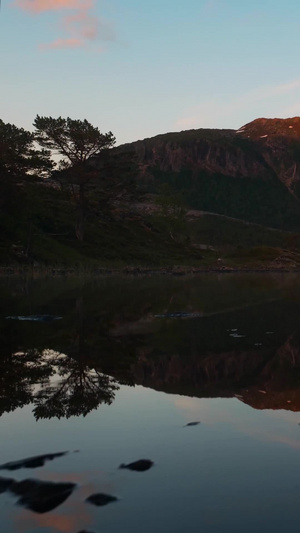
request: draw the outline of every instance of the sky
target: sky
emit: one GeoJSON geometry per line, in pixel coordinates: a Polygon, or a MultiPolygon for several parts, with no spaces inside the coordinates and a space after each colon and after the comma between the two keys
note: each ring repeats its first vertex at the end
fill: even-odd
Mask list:
{"type": "Polygon", "coordinates": [[[2,0],[0,14],[0,54],[1,76],[0,91],[1,119],[32,131],[32,123],[36,115],[80,119],[87,119],[103,133],[111,130],[120,144],[172,131],[203,128],[238,128],[258,117],[283,118],[300,116],[300,0],[2,0]]]}

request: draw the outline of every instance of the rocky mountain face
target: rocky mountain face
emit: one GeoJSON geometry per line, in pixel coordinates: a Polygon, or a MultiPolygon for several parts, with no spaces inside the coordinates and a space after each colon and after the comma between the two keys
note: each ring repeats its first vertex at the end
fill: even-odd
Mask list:
{"type": "Polygon", "coordinates": [[[276,175],[285,185],[291,192],[295,194],[299,193],[300,171],[300,116],[288,119],[267,119],[263,118],[255,120],[236,131],[236,134],[248,139],[255,144],[262,156],[267,166],[274,171],[276,175]]]}
{"type": "Polygon", "coordinates": [[[178,133],[172,133],[133,143],[132,147],[135,149],[141,169],[141,177],[151,176],[153,167],[163,172],[171,172],[178,173],[184,169],[190,169],[195,175],[200,169],[213,173],[222,173],[223,175],[239,177],[247,176],[272,177],[272,171],[261,157],[257,154],[253,154],[251,143],[243,142],[235,138],[236,132],[232,130],[195,130],[178,133]]]}
{"type": "Polygon", "coordinates": [[[300,209],[300,116],[289,119],[271,119],[261,118],[249,123],[237,130],[220,130],[206,129],[192,130],[165,134],[121,146],[116,150],[125,151],[132,150],[136,154],[140,170],[139,181],[145,190],[155,191],[160,183],[165,182],[185,192],[185,196],[191,207],[251,220],[256,222],[289,229],[297,227],[300,220],[284,222],[287,213],[295,215],[300,209]],[[236,205],[249,204],[246,210],[236,205]],[[276,211],[282,222],[276,221],[276,211]],[[259,211],[255,205],[260,204],[259,211]]]}
{"type": "Polygon", "coordinates": [[[247,177],[271,179],[275,176],[283,182],[291,192],[295,192],[295,186],[300,180],[300,116],[289,119],[268,119],[262,118],[245,125],[238,130],[215,130],[203,129],[164,134],[148,139],[142,140],[122,146],[122,149],[132,148],[136,152],[141,170],[141,175],[150,175],[155,167],[164,172],[172,172],[177,173],[184,169],[189,169],[196,173],[201,169],[210,173],[220,173],[224,175],[239,178],[247,177]]]}

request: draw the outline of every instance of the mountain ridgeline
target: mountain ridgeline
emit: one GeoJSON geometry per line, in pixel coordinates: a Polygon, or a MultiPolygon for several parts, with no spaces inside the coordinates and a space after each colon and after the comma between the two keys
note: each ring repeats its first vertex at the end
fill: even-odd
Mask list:
{"type": "Polygon", "coordinates": [[[300,116],[288,119],[269,119],[261,118],[249,123],[237,130],[202,129],[163,134],[155,137],[120,146],[115,150],[122,151],[134,151],[137,156],[140,170],[139,181],[140,188],[146,192],[158,193],[162,183],[166,183],[176,190],[181,192],[189,208],[216,213],[280,229],[298,231],[300,227],[300,116]]]}

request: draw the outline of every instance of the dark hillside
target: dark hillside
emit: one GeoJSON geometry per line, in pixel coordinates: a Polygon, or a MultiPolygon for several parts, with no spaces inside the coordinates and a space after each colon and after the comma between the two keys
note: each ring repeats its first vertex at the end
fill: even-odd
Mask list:
{"type": "Polygon", "coordinates": [[[202,256],[198,251],[189,249],[188,255],[185,245],[173,241],[162,228],[158,229],[149,221],[131,210],[128,205],[114,209],[99,202],[91,203],[87,212],[85,241],[81,242],[76,238],[74,227],[76,210],[67,192],[53,187],[53,183],[42,182],[28,178],[12,181],[10,177],[2,175],[0,182],[0,196],[2,200],[0,206],[0,265],[60,265],[87,268],[135,265],[161,265],[195,262],[202,256]]]}
{"type": "Polygon", "coordinates": [[[298,231],[300,227],[300,204],[298,196],[300,189],[300,117],[290,119],[258,119],[237,130],[216,130],[200,129],[162,135],[118,147],[118,151],[134,150],[137,155],[140,167],[139,184],[142,190],[149,192],[157,192],[162,183],[167,183],[177,190],[181,191],[189,207],[222,214],[281,229],[298,231]]]}

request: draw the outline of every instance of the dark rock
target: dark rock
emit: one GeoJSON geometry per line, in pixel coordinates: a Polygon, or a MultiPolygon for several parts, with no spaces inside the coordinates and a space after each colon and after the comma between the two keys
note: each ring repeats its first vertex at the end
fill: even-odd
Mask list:
{"type": "Polygon", "coordinates": [[[6,478],[0,477],[0,494],[6,492],[14,482],[14,480],[10,478],[6,478]]]}
{"type": "Polygon", "coordinates": [[[139,471],[141,472],[149,469],[153,466],[154,462],[150,460],[146,459],[142,459],[128,464],[122,464],[118,467],[121,468],[125,468],[130,470],[139,471]]]}
{"type": "Polygon", "coordinates": [[[15,481],[9,486],[8,490],[17,496],[21,496],[17,502],[19,504],[37,513],[45,513],[54,509],[63,503],[72,493],[76,485],[68,482],[64,483],[59,483],[35,480],[36,479],[27,479],[19,482],[15,481]]]}
{"type": "Polygon", "coordinates": [[[115,497],[107,494],[101,493],[97,493],[90,496],[86,499],[87,502],[93,504],[97,506],[103,506],[113,502],[118,501],[118,498],[115,497]]]}
{"type": "Polygon", "coordinates": [[[85,530],[81,530],[77,533],[93,533],[93,532],[85,530]]]}
{"type": "Polygon", "coordinates": [[[46,461],[50,461],[58,457],[65,456],[68,452],[59,452],[57,453],[40,455],[24,459],[18,461],[10,462],[0,465],[0,470],[8,470],[12,471],[17,470],[23,468],[35,468],[44,466],[46,461]]]}
{"type": "Polygon", "coordinates": [[[200,421],[193,421],[195,422],[190,422],[185,425],[184,427],[191,426],[195,426],[200,424],[200,421]]]}

